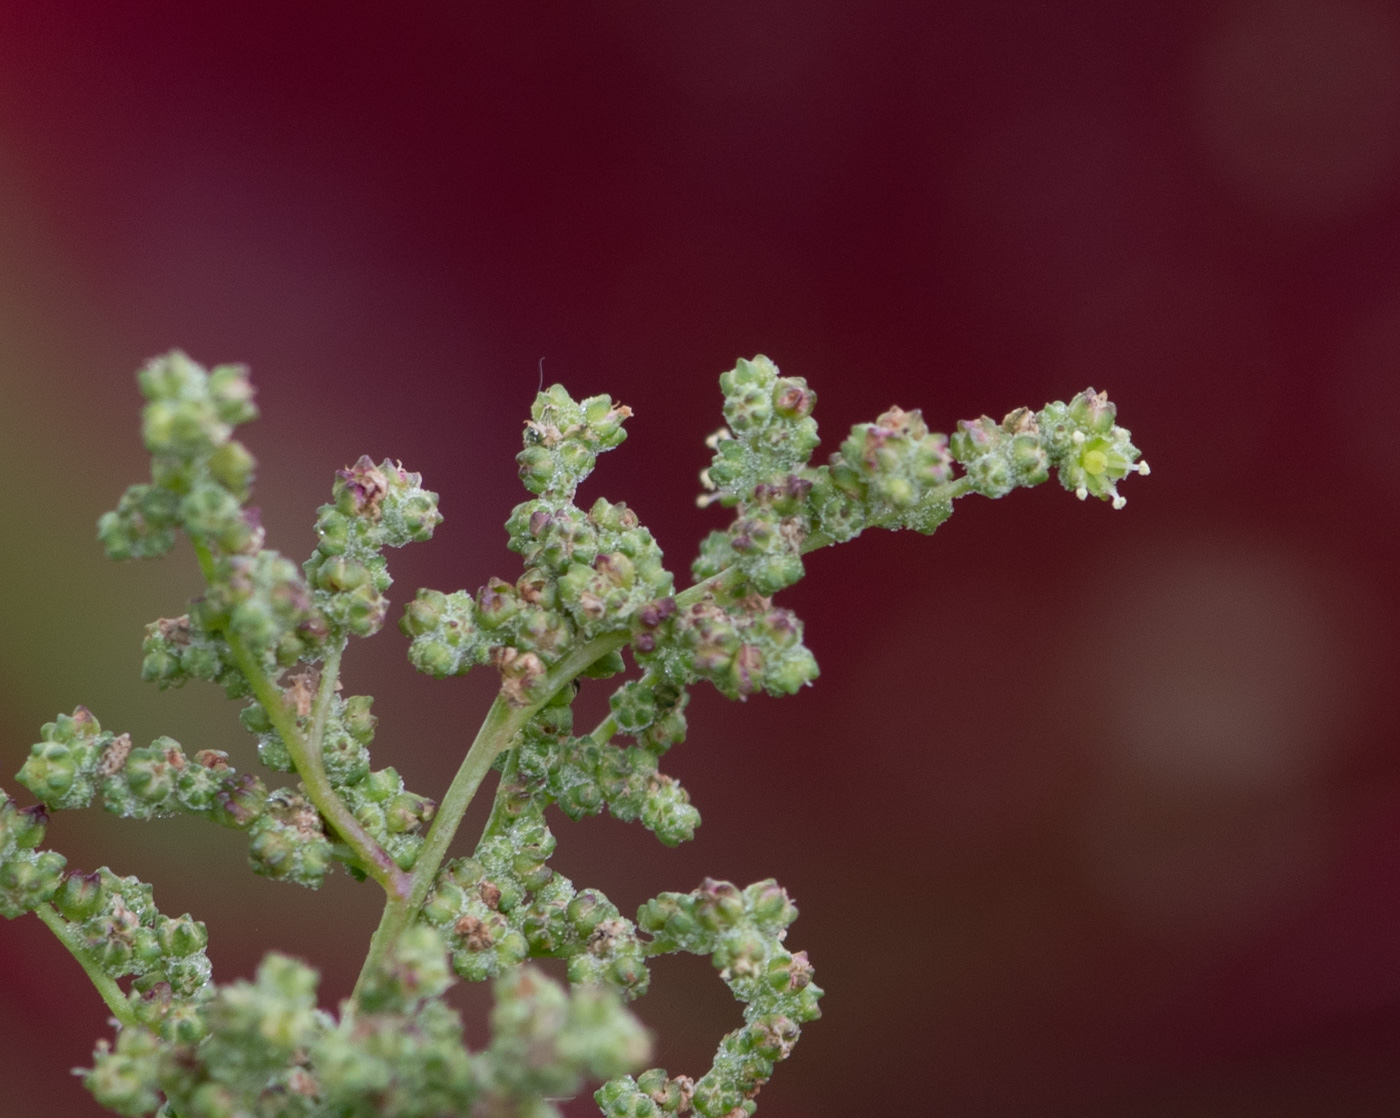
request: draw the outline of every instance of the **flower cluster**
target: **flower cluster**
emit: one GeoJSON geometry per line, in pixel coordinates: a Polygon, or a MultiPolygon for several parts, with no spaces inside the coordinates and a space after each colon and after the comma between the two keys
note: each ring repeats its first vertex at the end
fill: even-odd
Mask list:
{"type": "Polygon", "coordinates": [[[421,926],[406,935],[394,957],[369,983],[359,1012],[336,1018],[316,1007],[317,972],[291,957],[273,953],[263,961],[253,982],[238,981],[221,988],[187,1020],[197,1027],[170,1038],[142,1026],[123,1029],[114,1048],[104,1042],[85,1080],[100,1102],[125,1115],[149,1114],[166,1098],[169,1113],[207,1118],[345,1116],[360,1118],[427,1118],[444,1114],[505,1113],[557,1114],[540,1096],[572,1094],[584,1078],[601,1079],[642,1062],[649,1048],[646,1037],[613,997],[588,989],[570,994],[534,969],[518,969],[497,981],[491,1045],[475,1055],[464,1046],[460,1018],[441,998],[451,982],[438,935],[421,926]]]}
{"type": "Polygon", "coordinates": [[[1130,432],[1116,424],[1116,406],[1109,401],[1106,394],[1089,388],[1072,399],[1068,405],[1058,402],[1047,405],[1037,416],[1037,425],[1043,434],[1046,452],[1058,472],[1062,485],[1083,501],[1090,495],[1112,502],[1114,509],[1122,508],[1127,501],[1117,491],[1117,483],[1133,472],[1145,476],[1150,472],[1138,449],[1132,445],[1130,432]]]}
{"type": "Polygon", "coordinates": [[[775,1064],[788,1056],[800,1035],[800,1025],[821,1016],[817,1005],[823,991],[812,982],[813,970],[804,952],[790,953],[783,946],[787,927],[798,913],[784,890],[771,880],[756,883],[742,890],[729,883],[707,879],[690,894],[664,893],[642,906],[637,925],[652,937],[646,946],[649,955],[677,952],[709,955],[720,975],[744,1007],[744,1026],[724,1036],[711,1069],[698,1080],[669,1076],[665,1069],[652,1069],[634,1081],[630,1076],[612,1080],[596,1096],[608,1118],[643,1118],[682,1111],[687,1105],[704,1118],[720,1118],[737,1113],[752,1113],[759,1088],[771,1077],[775,1064]]]}
{"type": "Polygon", "coordinates": [[[601,497],[585,510],[573,498],[600,454],[621,444],[630,410],[603,395],[576,401],[558,384],[536,396],[517,463],[530,498],[515,507],[505,528],[523,572],[469,591],[420,590],[401,618],[411,664],[437,678],[492,665],[501,690],[440,802],[408,790],[395,766],[374,769],[369,750],[377,725],[370,695],[341,695],[339,671],[351,637],[378,633],[388,614],[386,549],[428,539],[441,519],[436,496],[400,464],[363,457],[337,474],[331,501],[317,512],[317,548],[302,567],[266,548],[250,496],[254,458],[231,433],[256,414],[246,370],[232,365],[206,370],[175,352],[140,371],[152,482],[129,488],[98,533],[114,558],[160,556],[185,531],[209,586],[185,613],[147,626],[141,675],[163,688],[205,679],[246,702],[239,716],[269,770],[295,775],[283,788],[234,770],[223,751],[186,751],[168,736],[138,747],[81,707],[45,726],[18,779],[40,802],[22,809],[0,792],[0,916],[38,915],[86,970],[120,1026],[115,1043],[100,1042],[84,1082],[103,1105],[131,1118],[433,1118],[447,1113],[557,1115],[551,1101],[606,1078],[595,1098],[609,1118],[742,1116],[819,1008],[808,957],[784,945],[797,908],[771,879],[743,888],[709,878],[690,893],[662,892],[629,919],[597,888],[580,888],[553,867],[552,805],[574,820],[606,811],[674,845],[692,838],[701,818],[684,787],[660,770],[660,757],[686,737],[689,687],[707,681],[728,698],[792,694],[818,676],[799,618],[773,598],[804,575],[804,554],[877,527],[932,532],[969,492],[995,498],[1058,475],[1075,495],[1123,503],[1116,484],[1147,469],[1104,395],[1090,390],[1064,403],[959,423],[950,439],[899,407],[853,429],[825,464],[816,465],[815,392],[759,356],[722,375],[725,427],[713,436],[702,501],[732,510],[730,523],[703,540],[689,587],[679,590],[654,537],[627,506],[601,497]],[[318,1007],[316,971],[287,955],[269,954],[252,982],[212,983],[203,923],[158,912],[149,886],[106,868],[81,874],[42,844],[50,811],[83,807],[100,798],[107,811],[140,821],[184,812],[245,832],[255,873],[316,888],[337,861],[385,889],[385,911],[354,993],[336,1016],[318,1007]],[[650,1040],[625,1004],[648,991],[650,958],[675,951],[707,955],[743,1008],[743,1024],[721,1039],[711,1068],[699,1077],[646,1069],[650,1040]],[[444,994],[456,979],[495,982],[490,1043],[473,1052],[444,994]],[[488,824],[469,857],[445,858],[473,796],[492,767],[500,771],[488,824]],[[572,704],[580,688],[614,676],[606,717],[588,733],[575,733],[572,704]],[[568,988],[530,966],[537,958],[563,961],[568,988]]]}
{"type": "Polygon", "coordinates": [[[178,351],[149,362],[138,375],[139,386],[149,402],[143,414],[143,437],[152,455],[152,483],[130,486],[115,511],[105,514],[99,522],[99,537],[112,558],[153,557],[167,553],[173,544],[177,527],[207,546],[234,554],[258,549],[263,537],[256,517],[244,511],[255,463],[247,448],[231,437],[233,428],[257,417],[246,367],[223,365],[208,372],[178,351]]]}
{"type": "Polygon", "coordinates": [[[319,539],[315,554],[303,566],[306,579],[314,589],[314,603],[329,626],[365,638],[381,629],[389,607],[384,592],[392,583],[382,551],[429,539],[442,518],[437,508],[437,494],[421,489],[421,476],[387,460],[377,466],[364,455],[350,468],[338,471],[331,503],[320,508],[316,528],[319,539]]]}
{"type": "MultiPolygon", "coordinates": [[[[407,790],[395,767],[372,770],[369,749],[377,725],[370,696],[342,696],[330,693],[320,728],[320,763],[330,786],[341,796],[355,818],[398,867],[406,869],[413,865],[437,806],[432,800],[407,790]]],[[[269,768],[286,773],[297,769],[288,745],[262,705],[255,703],[246,706],[239,717],[244,726],[257,736],[259,757],[269,768]]],[[[310,733],[315,725],[315,698],[322,679],[315,669],[304,669],[289,676],[282,694],[300,732],[310,733]]],[[[332,858],[343,860],[352,874],[363,878],[365,871],[350,848],[327,840],[314,842],[318,855],[294,874],[281,875],[305,885],[317,886],[332,867],[332,858]]],[[[314,830],[321,826],[310,806],[299,800],[300,817],[285,807],[281,813],[294,831],[298,823],[314,830]]],[[[283,829],[276,839],[269,836],[268,843],[295,845],[295,835],[283,829]]]]}
{"type": "Polygon", "coordinates": [[[583,987],[605,986],[629,998],[645,993],[648,981],[643,949],[633,923],[624,919],[602,893],[595,889],[576,891],[574,884],[547,864],[556,842],[544,820],[545,795],[518,771],[503,780],[504,797],[494,820],[471,858],[454,860],[443,868],[424,907],[422,918],[447,936],[456,973],[471,981],[497,976],[530,957],[566,958],[570,982],[583,987]]]}
{"type": "Polygon", "coordinates": [[[576,819],[606,810],[625,823],[639,820],[665,844],[673,846],[692,838],[701,818],[684,788],[673,778],[657,771],[660,754],[684,736],[685,724],[680,708],[688,697],[673,685],[650,686],[644,679],[627,682],[612,694],[611,704],[619,731],[635,736],[641,744],[631,747],[615,746],[590,736],[571,737],[571,713],[565,706],[544,711],[523,734],[517,757],[516,779],[558,805],[567,817],[576,819]]]}
{"type": "Polygon", "coordinates": [[[66,862],[64,856],[54,851],[39,849],[45,834],[49,815],[41,803],[22,810],[0,789],[0,914],[11,919],[30,911],[49,900],[60,886],[66,862]]]}

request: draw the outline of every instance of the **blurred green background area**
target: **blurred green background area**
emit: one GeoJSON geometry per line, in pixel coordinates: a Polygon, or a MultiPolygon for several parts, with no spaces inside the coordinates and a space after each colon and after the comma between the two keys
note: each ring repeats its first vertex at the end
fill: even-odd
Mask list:
{"type": "MultiPolygon", "coordinates": [[[[721,423],[717,374],[758,351],[816,387],[824,457],[851,426],[893,405],[922,408],[932,428],[1106,386],[1153,472],[1126,482],[1121,513],[1047,486],[993,503],[969,497],[933,539],[880,533],[808,558],[809,577],[782,597],[803,619],[824,676],[797,697],[732,704],[697,688],[687,741],[664,758],[705,818],[695,842],[669,851],[635,825],[553,817],[559,870],[631,910],[658,891],[776,876],[802,909],[788,943],[811,954],[826,1009],[759,1100],[769,1118],[887,1112],[1043,1117],[1371,1115],[1400,1103],[1400,766],[1392,714],[1400,476],[1391,428],[1400,395],[1400,20],[1367,0],[1053,5],[840,3],[472,7],[424,1],[385,12],[316,2],[269,14],[165,4],[0,5],[0,786],[29,802],[12,778],[43,723],[81,703],[141,744],[163,733],[257,767],[235,706],[210,686],[161,693],[138,680],[144,624],[181,613],[200,583],[186,544],[158,563],[109,564],[94,539],[95,519],[146,473],[133,371],[176,345],[201,362],[248,361],[264,416],[246,430],[270,545],[301,561],[335,471],[365,453],[421,471],[447,517],[433,541],[390,555],[394,612],[422,585],[451,591],[520,572],[500,526],[522,493],[512,457],[541,372],[578,396],[609,392],[637,413],[579,497],[625,499],[654,531],[681,583],[697,540],[726,517],[693,504],[706,436],[721,423]]],[[[336,874],[318,895],[249,875],[241,835],[182,819],[141,826],[89,811],[57,815],[48,837],[77,866],[140,874],[164,911],[206,920],[217,979],[249,976],[265,950],[287,949],[319,967],[326,1006],[347,994],[379,912],[375,888],[336,874]]],[[[72,1075],[107,1029],[101,1000],[33,918],[0,923],[0,1115],[66,1118],[98,1112],[72,1075]]],[[[375,758],[429,797],[444,790],[494,691],[490,671],[440,683],[412,673],[394,627],[347,654],[346,692],[375,695],[375,758]]],[[[703,960],[661,960],[640,1014],[657,1031],[659,1064],[697,1076],[739,1011],[703,960]]],[[[485,990],[457,989],[473,1044],[484,1040],[485,990]]],[[[586,683],[577,703],[583,725],[603,711],[607,685],[586,683]]]]}

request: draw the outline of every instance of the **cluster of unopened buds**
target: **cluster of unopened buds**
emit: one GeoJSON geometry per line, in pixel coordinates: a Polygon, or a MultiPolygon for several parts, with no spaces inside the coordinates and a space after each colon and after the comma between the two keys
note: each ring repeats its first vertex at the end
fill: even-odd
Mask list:
{"type": "Polygon", "coordinates": [[[966,493],[998,497],[1057,475],[1070,491],[1123,505],[1117,483],[1147,469],[1103,393],[959,423],[950,438],[929,429],[919,411],[894,408],[852,430],[826,462],[814,465],[816,392],[759,356],[722,374],[725,426],[713,436],[701,502],[733,511],[703,542],[682,590],[654,538],[628,506],[600,498],[585,510],[573,498],[600,454],[621,444],[631,410],[603,395],[575,401],[558,384],[536,396],[517,463],[528,494],[505,526],[524,570],[471,591],[420,589],[401,615],[411,664],[439,678],[490,665],[500,688],[449,789],[434,798],[409,790],[395,767],[374,768],[369,751],[377,728],[370,695],[342,695],[339,666],[351,640],[376,634],[390,615],[387,550],[430,538],[441,518],[435,495],[398,462],[361,459],[336,473],[330,501],[316,515],[317,548],[301,566],[268,548],[251,497],[254,459],[232,430],[257,415],[246,370],[226,365],[207,371],[179,352],[151,362],[139,375],[152,480],[129,488],[97,533],[113,558],[158,557],[186,534],[208,586],[183,612],[147,626],[141,675],[163,688],[207,680],[244,703],[239,718],[277,782],[237,771],[221,750],[187,751],[168,736],[140,746],[80,708],[44,727],[17,779],[38,801],[24,809],[0,791],[0,915],[37,914],[84,968],[119,1026],[115,1042],[101,1041],[84,1080],[100,1102],[122,1115],[167,1118],[410,1118],[469,1113],[550,1115],[587,1080],[608,1080],[594,1096],[609,1118],[734,1118],[754,1112],[758,1092],[819,1012],[811,962],[784,942],[798,910],[776,881],[741,887],[708,878],[690,893],[662,892],[629,918],[597,888],[579,888],[552,866],[551,805],[573,820],[606,811],[674,846],[693,837],[701,815],[660,759],[686,736],[689,688],[707,682],[730,698],[792,694],[818,676],[800,619],[772,599],[804,575],[804,555],[874,528],[936,530],[966,493]],[[85,874],[42,845],[50,813],[101,802],[108,812],[137,821],[183,812],[245,833],[254,872],[315,889],[337,865],[384,888],[385,910],[354,992],[336,1015],[318,1007],[316,971],[286,954],[268,955],[252,981],[213,983],[202,922],[159,912],[150,886],[105,868],[85,874]],[[712,1067],[698,1077],[648,1068],[649,1036],[625,1004],[648,991],[651,959],[674,951],[706,955],[743,1008],[743,1024],[721,1039],[712,1067]],[[490,1043],[473,1052],[444,993],[455,980],[495,982],[490,1043]],[[446,858],[467,809],[490,770],[500,770],[488,823],[469,857],[446,858]],[[592,680],[608,681],[608,714],[588,732],[575,731],[572,701],[592,680]],[[563,960],[568,986],[534,968],[535,959],[563,960]]]}

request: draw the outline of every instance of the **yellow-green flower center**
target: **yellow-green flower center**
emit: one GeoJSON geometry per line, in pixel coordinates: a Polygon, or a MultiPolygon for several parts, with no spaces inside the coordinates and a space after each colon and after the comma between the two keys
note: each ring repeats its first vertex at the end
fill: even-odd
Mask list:
{"type": "Polygon", "coordinates": [[[1085,472],[1093,476],[1103,475],[1108,465],[1107,455],[1102,451],[1095,448],[1084,453],[1081,460],[1081,465],[1085,472]]]}

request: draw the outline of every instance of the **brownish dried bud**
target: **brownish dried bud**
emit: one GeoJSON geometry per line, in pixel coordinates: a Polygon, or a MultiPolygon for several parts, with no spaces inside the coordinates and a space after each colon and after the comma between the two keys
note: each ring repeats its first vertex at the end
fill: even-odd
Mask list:
{"type": "Polygon", "coordinates": [[[320,682],[320,671],[313,667],[308,667],[287,676],[283,690],[283,696],[287,703],[300,719],[307,718],[311,712],[320,682]]]}
{"type": "Polygon", "coordinates": [[[523,653],[510,646],[497,646],[490,651],[491,663],[502,675],[502,693],[511,705],[519,707],[528,706],[533,700],[532,687],[546,675],[547,669],[540,657],[531,651],[523,653]]]}
{"type": "Polygon", "coordinates": [[[1003,419],[1002,426],[1005,431],[1012,434],[1022,434],[1039,435],[1039,426],[1035,412],[1026,407],[1020,407],[1009,413],[1003,419]]]}
{"type": "Polygon", "coordinates": [[[798,419],[808,417],[814,409],[816,401],[816,393],[799,380],[780,381],[773,399],[774,410],[786,418],[798,419]]]}
{"type": "Polygon", "coordinates": [[[98,773],[104,776],[111,776],[121,771],[133,746],[130,735],[123,733],[107,745],[97,766],[98,773]]]}
{"type": "Polygon", "coordinates": [[[194,757],[195,764],[217,771],[227,771],[230,767],[226,751],[210,749],[204,749],[197,752],[194,757]]]}
{"type": "Polygon", "coordinates": [[[462,937],[465,946],[472,951],[481,951],[491,947],[494,941],[490,928],[486,922],[474,916],[467,914],[459,918],[454,925],[454,930],[458,936],[462,937]]]}
{"type": "Polygon", "coordinates": [[[627,933],[627,924],[623,920],[614,918],[601,921],[595,926],[587,941],[587,948],[592,954],[602,956],[610,953],[618,939],[627,933]]]}
{"type": "Polygon", "coordinates": [[[306,1098],[315,1099],[320,1093],[320,1088],[315,1077],[307,1068],[298,1066],[291,1069],[285,1080],[287,1089],[291,1092],[306,1098]]]}
{"type": "Polygon", "coordinates": [[[549,586],[549,582],[545,575],[538,570],[532,569],[523,574],[516,584],[516,590],[521,600],[529,604],[540,604],[546,596],[549,586]]]}
{"type": "Polygon", "coordinates": [[[162,639],[179,646],[184,646],[189,644],[191,637],[191,623],[187,614],[173,619],[160,619],[156,622],[157,630],[162,639]]]}

